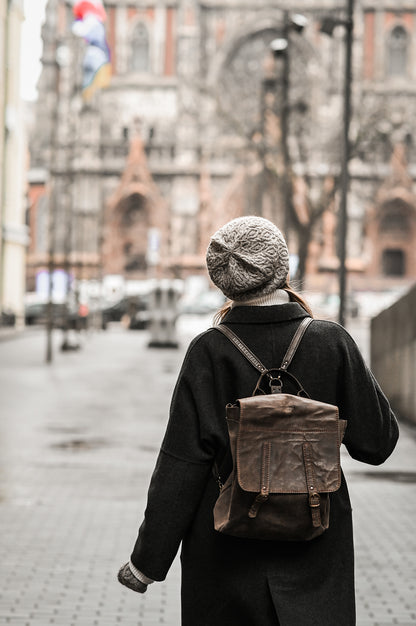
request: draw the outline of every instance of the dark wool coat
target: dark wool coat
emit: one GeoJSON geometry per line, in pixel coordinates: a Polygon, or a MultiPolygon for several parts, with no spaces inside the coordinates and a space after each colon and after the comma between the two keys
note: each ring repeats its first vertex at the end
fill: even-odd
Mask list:
{"type": "MultiPolygon", "coordinates": [[[[259,375],[226,337],[213,328],[193,339],[186,355],[173,396],[169,423],[150,485],[145,518],[131,557],[133,564],[146,575],[156,580],[164,579],[182,541],[182,626],[351,626],[355,623],[354,572],[351,507],[344,476],[339,491],[331,495],[330,528],[312,542],[277,542],[240,539],[220,534],[214,530],[212,509],[219,492],[212,470],[214,459],[223,459],[229,446],[224,407],[228,403],[251,394],[259,375]]],[[[364,362],[356,345],[347,332],[337,323],[315,320],[307,330],[289,369],[303,384],[310,397],[339,406],[340,418],[348,420],[344,442],[351,456],[360,461],[376,465],[384,462],[394,449],[398,436],[398,426],[387,401],[364,362]]],[[[265,307],[245,306],[233,308],[224,321],[251,349],[267,367],[278,367],[299,323],[307,314],[297,302],[265,307]]],[[[221,467],[224,478],[232,468],[228,457],[221,467]]]]}

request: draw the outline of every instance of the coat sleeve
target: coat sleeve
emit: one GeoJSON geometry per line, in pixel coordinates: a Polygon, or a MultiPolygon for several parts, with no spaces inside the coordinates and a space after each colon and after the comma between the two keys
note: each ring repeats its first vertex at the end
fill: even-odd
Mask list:
{"type": "Polygon", "coordinates": [[[219,414],[214,389],[215,373],[209,352],[198,338],[191,343],[186,356],[173,394],[168,425],[150,484],[145,513],[131,557],[132,564],[147,576],[155,580],[163,580],[172,564],[181,542],[191,524],[208,480],[212,479],[212,467],[219,444],[218,427],[215,423],[215,416],[219,414]]]}
{"type": "Polygon", "coordinates": [[[354,341],[343,328],[341,334],[342,365],[339,386],[339,400],[340,417],[347,420],[347,427],[343,442],[351,456],[355,459],[369,464],[376,465],[382,464],[390,455],[394,449],[398,439],[399,433],[397,421],[391,409],[388,401],[370,370],[365,363],[359,350],[354,341]]]}

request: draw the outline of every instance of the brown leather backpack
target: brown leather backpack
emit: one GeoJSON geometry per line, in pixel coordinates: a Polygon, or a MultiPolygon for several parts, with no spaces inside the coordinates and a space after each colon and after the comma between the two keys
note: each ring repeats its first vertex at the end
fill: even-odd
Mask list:
{"type": "Polygon", "coordinates": [[[340,447],[346,425],[346,420],[340,420],[336,406],[310,399],[300,383],[287,369],[304,334],[312,319],[306,317],[299,326],[279,368],[267,369],[238,337],[225,325],[217,326],[261,374],[251,397],[241,398],[234,404],[226,406],[226,416],[230,439],[233,469],[225,484],[220,486],[220,493],[214,508],[214,523],[216,531],[238,537],[269,540],[299,541],[312,539],[323,533],[329,526],[330,493],[338,490],[341,484],[340,447]],[[286,375],[299,387],[297,395],[282,393],[283,379],[286,375]],[[260,387],[266,378],[269,382],[271,393],[265,393],[260,387]]]}

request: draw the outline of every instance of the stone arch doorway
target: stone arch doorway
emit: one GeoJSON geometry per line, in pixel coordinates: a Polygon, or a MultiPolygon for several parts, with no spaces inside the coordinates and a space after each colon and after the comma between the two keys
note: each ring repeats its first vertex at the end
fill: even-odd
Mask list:
{"type": "Polygon", "coordinates": [[[104,264],[106,273],[123,275],[126,279],[146,278],[148,267],[147,251],[148,247],[148,234],[151,223],[150,217],[153,203],[148,191],[144,186],[140,184],[122,189],[123,193],[109,209],[106,222],[107,235],[105,245],[105,253],[104,264]]]}
{"type": "Polygon", "coordinates": [[[141,139],[137,136],[132,140],[126,166],[118,186],[108,201],[104,219],[102,255],[104,275],[113,274],[121,275],[128,280],[140,280],[159,275],[162,270],[162,264],[166,266],[166,246],[168,231],[168,215],[167,206],[151,176],[141,139]]]}
{"type": "Polygon", "coordinates": [[[122,257],[120,260],[123,266],[123,270],[127,275],[133,272],[146,272],[147,268],[147,235],[149,227],[149,218],[148,214],[149,202],[145,195],[136,189],[121,199],[115,209],[117,214],[118,230],[122,252],[122,257]]]}
{"type": "Polygon", "coordinates": [[[387,277],[405,277],[416,270],[414,262],[414,252],[416,233],[415,210],[409,200],[400,196],[387,198],[379,208],[377,217],[376,260],[380,274],[387,277]]]}
{"type": "Polygon", "coordinates": [[[394,194],[388,196],[373,209],[368,225],[368,235],[372,245],[372,253],[369,268],[369,274],[375,276],[382,276],[386,278],[408,278],[416,275],[416,209],[415,200],[410,193],[396,189],[394,194]]]}
{"type": "Polygon", "coordinates": [[[380,189],[376,198],[376,204],[371,212],[367,230],[368,238],[371,243],[372,252],[368,270],[369,275],[387,278],[408,278],[416,276],[416,197],[413,192],[412,181],[407,171],[407,165],[404,146],[398,143],[393,152],[391,162],[392,172],[380,189]]]}

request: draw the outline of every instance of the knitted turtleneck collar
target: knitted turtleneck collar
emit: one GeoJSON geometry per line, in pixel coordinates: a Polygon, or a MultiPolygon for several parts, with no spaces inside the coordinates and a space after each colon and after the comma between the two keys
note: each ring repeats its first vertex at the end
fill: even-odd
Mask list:
{"type": "Polygon", "coordinates": [[[232,307],[243,306],[271,306],[279,304],[285,304],[290,301],[289,294],[285,290],[281,289],[277,289],[270,294],[251,299],[234,301],[232,303],[232,307]]]}

